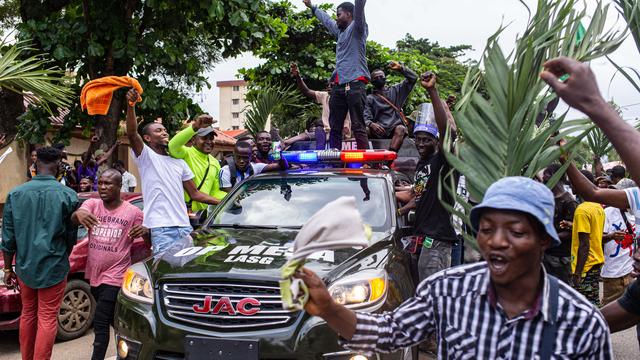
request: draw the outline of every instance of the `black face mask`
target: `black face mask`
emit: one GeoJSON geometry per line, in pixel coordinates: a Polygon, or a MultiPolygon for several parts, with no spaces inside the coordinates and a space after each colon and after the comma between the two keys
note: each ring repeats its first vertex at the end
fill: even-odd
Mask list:
{"type": "Polygon", "coordinates": [[[373,79],[371,82],[374,87],[379,89],[384,87],[386,84],[386,79],[384,78],[375,78],[377,79],[373,79]]]}

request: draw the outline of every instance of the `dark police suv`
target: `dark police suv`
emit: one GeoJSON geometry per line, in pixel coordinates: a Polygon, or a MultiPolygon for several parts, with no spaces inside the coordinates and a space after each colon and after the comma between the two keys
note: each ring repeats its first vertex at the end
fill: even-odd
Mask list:
{"type": "MultiPolygon", "coordinates": [[[[368,357],[340,348],[337,335],[319,318],[310,316],[304,312],[283,310],[278,284],[281,266],[287,261],[292,243],[299,229],[312,215],[326,204],[342,196],[354,196],[363,219],[373,230],[371,245],[363,250],[349,249],[314,253],[308,260],[307,266],[325,280],[334,299],[357,311],[376,312],[391,311],[413,294],[415,287],[410,268],[409,254],[402,250],[403,219],[398,217],[392,175],[387,171],[352,169],[303,169],[255,176],[241,183],[212,213],[203,225],[188,238],[176,242],[175,246],[159,257],[132,266],[128,271],[118,300],[115,321],[118,359],[343,359],[364,360],[368,357]]],[[[375,359],[417,359],[416,348],[392,354],[375,355],[375,359]]]]}

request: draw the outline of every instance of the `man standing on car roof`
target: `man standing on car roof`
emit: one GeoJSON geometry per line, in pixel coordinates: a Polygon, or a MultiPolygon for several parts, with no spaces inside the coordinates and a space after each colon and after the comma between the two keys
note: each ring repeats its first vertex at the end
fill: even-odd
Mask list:
{"type": "MultiPolygon", "coordinates": [[[[212,125],[213,119],[209,114],[204,114],[199,116],[193,121],[192,125],[187,127],[174,136],[169,142],[169,152],[172,157],[184,160],[194,174],[194,181],[197,185],[198,190],[215,198],[221,201],[227,194],[220,190],[219,181],[219,172],[221,167],[219,162],[212,154],[214,147],[216,133],[212,125]],[[187,148],[186,144],[192,140],[193,146],[187,148]]],[[[186,192],[185,199],[188,208],[195,212],[206,209],[208,204],[197,202],[192,200],[186,192]]]]}
{"type": "Polygon", "coordinates": [[[366,0],[355,0],[355,5],[347,1],[337,6],[337,20],[333,20],[326,12],[311,3],[311,0],[303,0],[304,3],[320,21],[330,33],[337,38],[336,53],[336,68],[333,74],[332,79],[335,84],[332,88],[330,100],[330,148],[341,149],[342,133],[343,126],[347,112],[350,115],[353,133],[356,140],[358,149],[368,149],[369,143],[363,116],[366,99],[366,86],[370,78],[366,58],[366,42],[369,32],[365,17],[365,10],[366,0]]]}
{"type": "Polygon", "coordinates": [[[150,245],[149,230],[142,225],[143,219],[143,212],[137,207],[121,199],[122,176],[117,169],[107,169],[100,176],[98,183],[98,191],[101,199],[87,199],[77,211],[72,214],[71,221],[76,225],[82,225],[89,231],[88,236],[89,241],[88,246],[85,276],[89,281],[91,292],[96,302],[95,316],[93,322],[95,335],[91,360],[103,360],[109,344],[110,326],[113,322],[117,296],[126,271],[131,264],[131,247],[134,239],[141,237],[150,245]]]}
{"type": "Polygon", "coordinates": [[[76,241],[77,228],[71,224],[70,217],[79,204],[76,192],[58,182],[55,177],[61,160],[61,151],[52,147],[45,147],[37,150],[36,166],[39,173],[32,180],[11,190],[8,195],[4,207],[1,248],[4,255],[4,283],[7,288],[20,290],[22,308],[19,330],[20,351],[24,360],[45,360],[50,359],[57,331],[59,309],[63,298],[70,266],[68,258],[76,241]],[[13,268],[14,256],[16,265],[14,273],[13,268]]]}

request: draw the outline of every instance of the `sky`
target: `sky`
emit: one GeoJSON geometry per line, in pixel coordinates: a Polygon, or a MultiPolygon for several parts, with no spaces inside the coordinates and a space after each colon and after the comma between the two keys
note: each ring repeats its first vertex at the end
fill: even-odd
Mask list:
{"type": "MultiPolygon", "coordinates": [[[[464,58],[479,60],[488,38],[495,33],[501,24],[510,24],[500,38],[500,44],[505,54],[513,49],[516,35],[525,29],[528,15],[525,7],[516,0],[368,0],[365,10],[369,27],[369,40],[373,40],[389,47],[394,47],[396,41],[404,37],[408,32],[415,38],[427,38],[444,46],[467,44],[471,45],[475,51],[468,52],[464,58]]],[[[606,58],[593,60],[591,65],[598,81],[603,96],[608,100],[612,99],[622,107],[623,117],[629,119],[640,118],[640,94],[619,74],[614,77],[615,69],[606,58]]],[[[257,66],[261,61],[250,54],[246,54],[237,58],[228,60],[217,65],[208,77],[213,87],[193,96],[203,108],[215,117],[219,115],[218,90],[215,86],[216,81],[236,79],[240,68],[257,66]]],[[[630,35],[623,44],[611,57],[620,65],[640,69],[640,55],[630,35]]],[[[626,25],[622,19],[618,19],[617,11],[612,4],[609,10],[609,25],[621,29],[626,25]]],[[[583,116],[577,111],[571,109],[567,118],[578,118],[583,116]]],[[[303,10],[302,0],[290,0],[303,10]]],[[[337,5],[343,0],[325,0],[325,2],[337,5]]],[[[527,0],[525,2],[535,10],[535,1],[527,0]]],[[[593,6],[596,0],[587,0],[587,9],[593,6]]],[[[557,111],[565,110],[567,105],[560,105],[557,111]]],[[[602,0],[606,4],[612,1],[602,0]]]]}

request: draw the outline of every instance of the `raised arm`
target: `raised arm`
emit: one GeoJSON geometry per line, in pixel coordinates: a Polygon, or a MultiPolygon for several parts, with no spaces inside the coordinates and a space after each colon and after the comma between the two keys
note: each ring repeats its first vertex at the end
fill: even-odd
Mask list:
{"type": "Polygon", "coordinates": [[[136,118],[135,107],[137,100],[140,96],[136,90],[132,88],[128,91],[126,96],[128,105],[127,104],[126,126],[126,130],[130,145],[134,152],[136,156],[140,156],[143,150],[144,146],[144,142],[142,138],[139,134],[137,130],[137,126],[138,126],[136,118]]]}
{"type": "Polygon", "coordinates": [[[298,90],[306,97],[311,99],[316,100],[315,92],[309,89],[304,81],[301,76],[298,69],[297,64],[293,63],[292,62],[290,66],[291,68],[291,73],[294,78],[295,79],[298,90]]]}
{"type": "Polygon", "coordinates": [[[112,155],[115,150],[121,143],[118,139],[108,150],[107,152],[106,152],[98,158],[96,160],[97,165],[99,166],[106,162],[112,155]]]}
{"type": "MultiPolygon", "coordinates": [[[[421,78],[421,86],[426,89],[427,93],[431,100],[434,111],[436,122],[440,136],[440,139],[444,139],[446,132],[448,120],[447,111],[444,104],[440,98],[437,88],[437,78],[435,74],[431,72],[425,72],[421,78]]],[[[439,146],[441,149],[445,141],[439,141],[439,146]]]]}
{"type": "Polygon", "coordinates": [[[196,134],[199,129],[208,127],[212,125],[213,121],[213,117],[208,114],[202,114],[197,117],[190,126],[182,130],[173,137],[170,141],[168,145],[169,152],[172,157],[177,158],[184,158],[186,155],[186,145],[196,134]]]}
{"type": "Polygon", "coordinates": [[[418,79],[418,75],[413,71],[407,67],[398,62],[394,61],[390,63],[389,67],[391,70],[400,72],[405,78],[403,82],[395,86],[397,89],[397,106],[402,107],[413,89],[418,79]]]}
{"type": "Polygon", "coordinates": [[[365,10],[366,0],[355,0],[354,13],[353,19],[356,31],[361,34],[365,32],[366,28],[366,23],[365,10]]]}
{"type": "Polygon", "coordinates": [[[565,57],[562,57],[545,62],[545,69],[540,76],[555,90],[556,94],[568,104],[584,113],[600,127],[616,149],[623,162],[627,165],[627,169],[636,183],[640,184],[640,156],[637,155],[640,148],[640,133],[622,119],[600,94],[595,77],[588,65],[565,57]],[[563,83],[559,78],[567,73],[571,76],[563,83]]]}
{"type": "Polygon", "coordinates": [[[337,37],[341,33],[336,23],[327,13],[320,9],[315,5],[312,4],[310,0],[303,0],[304,4],[309,8],[310,8],[312,12],[331,34],[337,37]]]}
{"type": "Polygon", "coordinates": [[[602,189],[597,187],[576,168],[574,164],[570,164],[568,169],[567,174],[572,185],[577,194],[586,200],[623,209],[629,208],[630,205],[625,190],[607,189],[602,189]]]}

